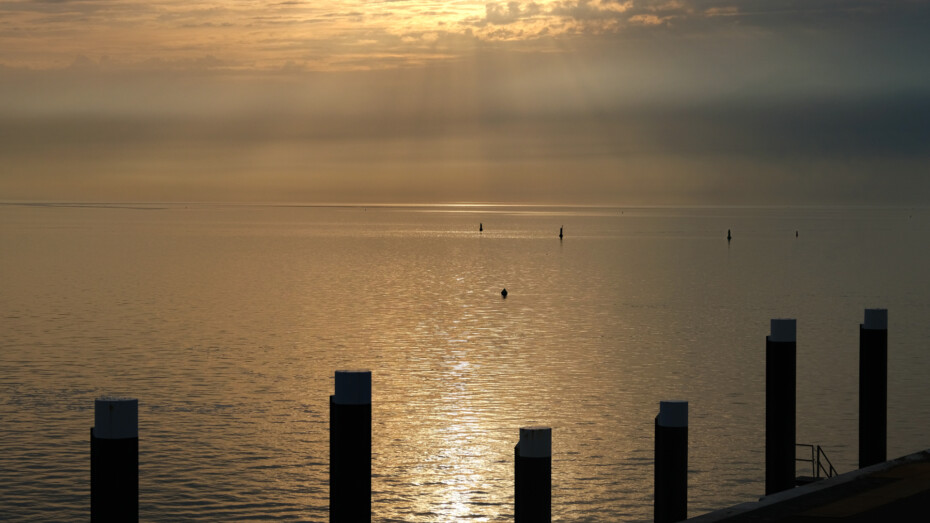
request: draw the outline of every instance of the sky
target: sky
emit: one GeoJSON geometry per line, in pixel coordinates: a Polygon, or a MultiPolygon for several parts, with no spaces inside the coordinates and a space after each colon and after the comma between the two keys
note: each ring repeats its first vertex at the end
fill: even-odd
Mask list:
{"type": "Polygon", "coordinates": [[[930,205],[930,0],[542,0],[533,2],[403,1],[0,0],[0,201],[404,203],[494,202],[626,205],[930,205]]]}

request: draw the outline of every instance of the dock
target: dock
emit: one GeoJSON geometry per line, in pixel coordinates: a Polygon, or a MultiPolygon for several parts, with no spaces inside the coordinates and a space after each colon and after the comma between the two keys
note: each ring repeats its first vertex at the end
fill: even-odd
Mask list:
{"type": "Polygon", "coordinates": [[[763,497],[757,502],[745,503],[692,518],[686,521],[698,523],[732,523],[791,522],[808,523],[895,521],[925,521],[930,503],[930,449],[763,497]]]}

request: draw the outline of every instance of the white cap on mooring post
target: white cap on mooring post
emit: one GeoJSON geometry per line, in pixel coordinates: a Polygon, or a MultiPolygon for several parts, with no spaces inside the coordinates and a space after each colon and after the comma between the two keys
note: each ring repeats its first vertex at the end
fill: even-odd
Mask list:
{"type": "Polygon", "coordinates": [[[675,400],[673,401],[660,401],[660,409],[658,417],[658,423],[660,426],[672,428],[688,427],[688,401],[675,400]]]}
{"type": "Polygon", "coordinates": [[[342,405],[366,405],[372,403],[371,382],[371,370],[337,370],[335,373],[335,386],[334,403],[342,405]]]}
{"type": "Polygon", "coordinates": [[[102,439],[126,439],[138,437],[138,400],[133,398],[103,397],[95,399],[95,414],[94,437],[102,439]]]}
{"type": "Polygon", "coordinates": [[[863,326],[864,329],[871,330],[887,330],[888,326],[888,313],[887,309],[865,309],[865,320],[863,326]]]}
{"type": "Polygon", "coordinates": [[[771,333],[768,338],[771,342],[796,342],[796,319],[771,319],[771,333]]]}
{"type": "Polygon", "coordinates": [[[518,430],[520,435],[519,442],[519,455],[522,457],[551,457],[552,427],[534,426],[529,427],[522,427],[518,430]]]}

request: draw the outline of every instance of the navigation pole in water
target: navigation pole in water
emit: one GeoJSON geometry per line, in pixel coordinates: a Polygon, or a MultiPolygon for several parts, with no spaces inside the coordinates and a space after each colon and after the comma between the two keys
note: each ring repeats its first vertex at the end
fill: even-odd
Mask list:
{"type": "Polygon", "coordinates": [[[139,492],[138,427],[138,399],[103,397],[95,400],[94,426],[90,430],[91,447],[90,451],[91,465],[91,522],[138,522],[139,518],[138,496],[139,492]]]}
{"type": "Polygon", "coordinates": [[[796,403],[796,319],[771,319],[771,334],[766,337],[766,375],[765,454],[766,464],[765,481],[765,494],[769,495],[795,487],[796,403]]]}
{"type": "Polygon", "coordinates": [[[551,522],[551,427],[520,427],[519,432],[519,441],[515,448],[515,490],[514,503],[515,523],[538,523],[551,522]]]}
{"type": "Polygon", "coordinates": [[[371,437],[372,417],[371,370],[343,370],[335,372],[335,394],[330,397],[330,522],[342,523],[371,522],[371,437]]]}
{"type": "Polygon", "coordinates": [[[865,309],[865,322],[860,326],[859,383],[859,467],[862,468],[886,461],[887,439],[887,337],[888,320],[887,309],[865,309]]]}
{"type": "Polygon", "coordinates": [[[688,456],[688,401],[661,401],[659,414],[655,418],[654,481],[654,522],[659,523],[671,523],[687,519],[687,478],[688,456]]]}

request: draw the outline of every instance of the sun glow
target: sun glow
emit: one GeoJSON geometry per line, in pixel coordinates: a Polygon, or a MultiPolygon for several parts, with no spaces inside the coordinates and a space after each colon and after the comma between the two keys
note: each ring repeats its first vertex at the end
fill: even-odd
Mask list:
{"type": "Polygon", "coordinates": [[[15,2],[4,7],[0,22],[0,65],[45,69],[70,67],[211,69],[218,70],[350,70],[387,68],[453,58],[480,42],[503,41],[528,41],[588,32],[597,33],[620,28],[635,15],[632,2],[601,0],[494,2],[464,0],[449,2],[374,2],[347,0],[325,3],[291,1],[272,4],[261,2],[180,2],[164,0],[143,3],[121,0],[102,4],[94,2],[15,2]]]}

